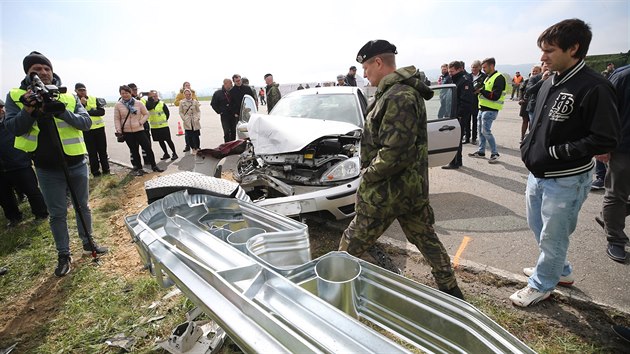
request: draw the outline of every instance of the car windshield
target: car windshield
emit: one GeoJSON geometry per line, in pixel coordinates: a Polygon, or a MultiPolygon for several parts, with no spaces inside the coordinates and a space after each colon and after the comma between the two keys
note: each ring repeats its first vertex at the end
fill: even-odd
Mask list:
{"type": "Polygon", "coordinates": [[[327,120],[350,123],[361,127],[362,118],[356,98],[353,94],[313,94],[311,95],[296,95],[284,97],[274,108],[270,115],[327,120]]]}

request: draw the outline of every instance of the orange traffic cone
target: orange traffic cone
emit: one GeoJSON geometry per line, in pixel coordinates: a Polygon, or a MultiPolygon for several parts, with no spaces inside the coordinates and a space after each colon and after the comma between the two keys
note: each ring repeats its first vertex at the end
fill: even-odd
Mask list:
{"type": "Polygon", "coordinates": [[[182,129],[181,122],[178,122],[178,130],[176,135],[179,136],[184,135],[184,133],[182,129]]]}

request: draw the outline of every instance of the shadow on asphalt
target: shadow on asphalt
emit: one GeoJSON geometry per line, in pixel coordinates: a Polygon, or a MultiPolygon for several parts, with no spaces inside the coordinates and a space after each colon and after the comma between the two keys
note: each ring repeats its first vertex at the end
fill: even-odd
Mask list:
{"type": "Polygon", "coordinates": [[[434,226],[437,233],[442,234],[449,234],[452,232],[462,232],[503,233],[529,230],[527,223],[525,218],[516,214],[510,209],[491,201],[472,194],[460,192],[454,193],[445,193],[431,194],[431,204],[434,210],[436,222],[434,226]]]}
{"type": "MultiPolygon", "coordinates": [[[[515,193],[524,195],[526,188],[526,182],[518,182],[513,179],[499,176],[497,175],[485,173],[481,171],[473,169],[464,166],[458,169],[459,172],[464,173],[473,177],[487,182],[495,185],[498,187],[511,191],[515,193]]],[[[501,163],[504,165],[508,165],[509,164],[501,163]]]]}

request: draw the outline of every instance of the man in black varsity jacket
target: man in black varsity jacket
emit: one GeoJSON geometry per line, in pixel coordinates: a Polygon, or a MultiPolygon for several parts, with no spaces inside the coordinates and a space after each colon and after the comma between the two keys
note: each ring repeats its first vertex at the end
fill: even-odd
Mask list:
{"type": "Polygon", "coordinates": [[[539,37],[537,43],[542,51],[541,59],[555,74],[544,82],[537,96],[533,125],[521,146],[522,159],[530,172],[526,192],[527,218],[540,249],[540,253],[535,267],[522,270],[529,276],[527,286],[509,297],[516,306],[526,307],[549,297],[556,285],[571,285],[574,280],[571,266],[567,260],[569,237],[576,227],[578,214],[583,203],[589,193],[594,163],[593,156],[613,151],[618,144],[620,125],[614,89],[610,82],[585,65],[584,59],[587,53],[592,35],[589,25],[578,19],[568,19],[547,28],[539,37]]]}

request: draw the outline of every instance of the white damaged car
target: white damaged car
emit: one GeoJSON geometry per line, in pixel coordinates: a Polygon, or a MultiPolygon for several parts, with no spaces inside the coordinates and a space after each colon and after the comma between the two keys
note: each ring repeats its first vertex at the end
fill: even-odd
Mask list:
{"type": "MultiPolygon", "coordinates": [[[[256,204],[287,216],[300,217],[315,214],[319,217],[342,219],[354,216],[355,193],[360,183],[360,172],[359,147],[368,101],[362,90],[356,87],[322,87],[291,92],[281,99],[268,115],[256,113],[256,104],[252,97],[246,95],[243,100],[241,119],[237,127],[239,138],[249,138],[247,149],[240,155],[234,175],[235,179],[256,204]]],[[[435,92],[434,97],[426,102],[428,119],[429,167],[448,164],[454,156],[460,140],[460,126],[455,116],[455,85],[431,86],[435,92]]]]}

